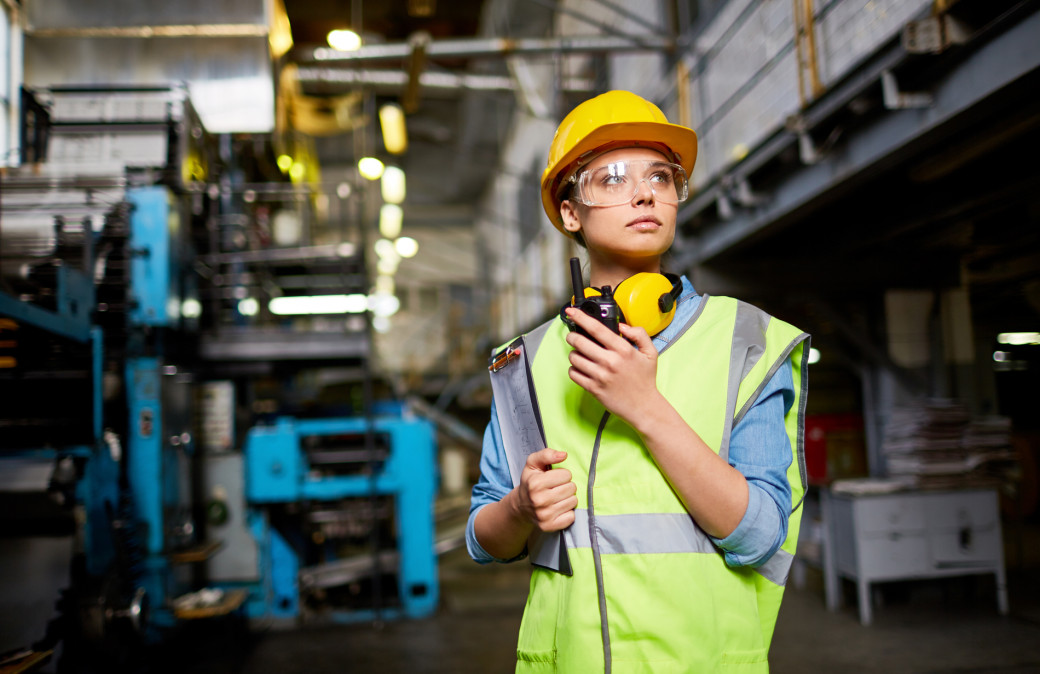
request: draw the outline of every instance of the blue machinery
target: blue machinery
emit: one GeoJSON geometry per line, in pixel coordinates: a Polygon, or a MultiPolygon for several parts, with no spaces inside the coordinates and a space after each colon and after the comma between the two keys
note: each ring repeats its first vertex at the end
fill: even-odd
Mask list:
{"type": "MultiPolygon", "coordinates": [[[[248,606],[249,615],[294,616],[298,614],[299,581],[307,591],[339,585],[366,575],[377,577],[392,567],[397,569],[395,586],[379,591],[399,599],[400,609],[382,607],[383,597],[376,597],[373,609],[336,614],[347,619],[366,619],[377,613],[418,617],[430,614],[437,606],[438,588],[431,509],[435,494],[436,463],[433,428],[428,421],[396,415],[375,416],[370,423],[364,418],[301,420],[281,417],[273,426],[252,428],[245,445],[247,501],[255,508],[252,527],[261,545],[261,558],[271,573],[259,596],[253,595],[248,606]],[[392,533],[397,543],[390,550],[345,557],[334,556],[295,574],[298,557],[280,532],[271,526],[269,512],[262,507],[307,503],[321,507],[351,499],[372,506],[376,498],[392,496],[392,533]],[[362,468],[361,472],[346,475],[328,470],[330,466],[362,468]],[[317,441],[309,454],[304,450],[310,440],[337,440],[323,447],[317,441]]],[[[318,539],[328,541],[334,538],[323,533],[318,539]]],[[[376,519],[378,512],[368,512],[369,519],[376,519]]]]}
{"type": "MultiPolygon", "coordinates": [[[[0,496],[20,499],[0,522],[19,536],[39,537],[33,527],[44,520],[61,522],[60,531],[81,551],[67,560],[68,576],[33,601],[40,612],[21,616],[18,634],[0,622],[0,651],[26,647],[61,649],[75,661],[95,656],[121,659],[124,649],[159,643],[186,621],[232,614],[254,619],[346,621],[426,616],[436,609],[438,596],[433,510],[437,480],[434,425],[399,405],[365,403],[374,410],[370,416],[300,419],[285,416],[247,429],[241,447],[209,448],[197,412],[199,392],[213,375],[193,348],[200,321],[192,227],[201,197],[184,194],[183,186],[98,177],[63,181],[5,176],[0,251],[0,447],[0,496]],[[61,207],[73,211],[42,216],[36,195],[53,194],[56,184],[64,187],[61,207]],[[201,590],[220,590],[220,599],[203,605],[181,602],[201,590]],[[28,506],[43,513],[8,527],[28,506]]],[[[0,602],[25,606],[21,578],[0,573],[0,602]]],[[[31,547],[1,536],[0,572],[6,559],[31,547]]],[[[57,566],[53,559],[23,560],[21,568],[57,566]]],[[[224,410],[228,425],[234,427],[234,406],[224,410]]]]}

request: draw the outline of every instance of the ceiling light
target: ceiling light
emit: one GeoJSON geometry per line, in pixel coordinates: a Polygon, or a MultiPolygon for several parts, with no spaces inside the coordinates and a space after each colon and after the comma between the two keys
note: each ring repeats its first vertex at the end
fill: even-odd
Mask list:
{"type": "Polygon", "coordinates": [[[358,162],[358,169],[362,177],[372,181],[380,179],[385,168],[383,162],[374,157],[363,157],[358,162]]]}
{"type": "Polygon", "coordinates": [[[189,298],[182,301],[180,312],[181,316],[191,319],[194,318],[198,318],[202,312],[202,307],[199,301],[193,298],[189,298]]]}
{"type": "Polygon", "coordinates": [[[303,232],[303,224],[299,214],[292,210],[280,209],[271,217],[270,228],[272,237],[276,245],[283,247],[299,245],[303,232]]]}
{"type": "Polygon", "coordinates": [[[419,248],[419,244],[414,238],[408,237],[399,237],[394,243],[394,247],[397,253],[403,258],[409,258],[414,257],[417,253],[419,248]]]}
{"type": "Polygon", "coordinates": [[[239,301],[237,307],[240,314],[244,316],[255,316],[259,310],[259,302],[254,298],[249,297],[239,301]]]}
{"type": "Polygon", "coordinates": [[[383,258],[398,257],[398,254],[392,241],[384,238],[379,238],[374,244],[374,250],[379,258],[383,258]]]}
{"type": "Polygon", "coordinates": [[[367,308],[367,297],[362,294],[345,295],[291,296],[274,298],[270,301],[268,307],[272,314],[279,315],[339,314],[348,313],[363,313],[367,308]]]}
{"type": "Polygon", "coordinates": [[[395,291],[395,283],[393,277],[388,275],[378,275],[375,281],[374,288],[376,293],[382,293],[393,294],[395,291]]]}
{"type": "Polygon", "coordinates": [[[1040,345],[1040,333],[1036,332],[1010,332],[1006,333],[1000,333],[997,338],[998,343],[1012,345],[1040,345]]]}
{"type": "Polygon", "coordinates": [[[404,171],[400,168],[395,166],[387,166],[384,171],[381,178],[381,191],[383,199],[386,203],[393,204],[402,204],[406,195],[406,180],[404,171]]]}
{"type": "Polygon", "coordinates": [[[400,307],[400,300],[392,294],[386,293],[376,293],[368,297],[368,307],[373,314],[378,317],[389,317],[397,313],[400,307]]]}
{"type": "Polygon", "coordinates": [[[327,36],[327,41],[330,47],[339,51],[355,51],[360,49],[362,42],[360,36],[352,30],[346,29],[337,29],[329,32],[327,36]]]}
{"type": "Polygon", "coordinates": [[[382,106],[378,111],[384,145],[388,153],[397,155],[402,154],[407,150],[408,143],[404,111],[398,104],[389,103],[382,106]]]}
{"type": "Polygon", "coordinates": [[[403,216],[403,211],[401,207],[395,204],[388,203],[383,205],[380,210],[379,223],[379,230],[381,235],[387,239],[393,240],[399,236],[402,228],[403,216]]]}

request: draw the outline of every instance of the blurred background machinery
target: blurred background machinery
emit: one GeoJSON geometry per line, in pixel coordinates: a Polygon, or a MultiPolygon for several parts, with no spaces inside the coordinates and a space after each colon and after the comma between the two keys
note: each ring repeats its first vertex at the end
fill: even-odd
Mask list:
{"type": "MultiPolygon", "coordinates": [[[[364,314],[339,331],[296,331],[291,320],[248,326],[240,309],[242,278],[289,273],[302,264],[325,267],[346,294],[368,292],[361,246],[338,246],[328,252],[281,248],[265,256],[242,210],[258,200],[255,191],[231,185],[240,178],[227,143],[207,132],[183,87],[65,87],[23,91],[24,168],[3,175],[0,223],[0,494],[5,535],[0,541],[2,651],[29,646],[42,654],[56,650],[71,663],[125,664],[188,621],[233,616],[250,620],[374,620],[429,615],[438,602],[433,505],[438,482],[435,427],[375,381],[368,363],[369,328],[364,314]],[[322,390],[339,391],[316,404],[322,390]]],[[[286,183],[270,186],[269,199],[306,199],[306,194],[286,183]]]]}

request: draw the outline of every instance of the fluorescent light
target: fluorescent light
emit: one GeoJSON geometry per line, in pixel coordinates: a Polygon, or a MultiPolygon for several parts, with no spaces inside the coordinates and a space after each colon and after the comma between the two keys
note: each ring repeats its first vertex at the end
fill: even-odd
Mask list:
{"type": "Polygon", "coordinates": [[[198,318],[202,312],[202,307],[199,301],[193,298],[189,298],[182,301],[180,313],[184,318],[198,318]]]}
{"type": "Polygon", "coordinates": [[[259,310],[259,302],[254,298],[248,297],[239,301],[237,307],[240,314],[244,316],[255,316],[259,310]]]}
{"type": "Polygon", "coordinates": [[[369,308],[376,317],[389,317],[395,314],[400,308],[400,301],[395,295],[388,293],[376,293],[368,297],[368,304],[369,308]]]}
{"type": "Polygon", "coordinates": [[[414,238],[408,237],[399,237],[394,243],[395,251],[403,258],[409,258],[413,257],[417,254],[419,247],[418,243],[414,238]]]}
{"type": "Polygon", "coordinates": [[[358,162],[358,169],[362,177],[372,181],[380,179],[385,168],[383,162],[374,157],[363,157],[358,162]]]}
{"type": "Polygon", "coordinates": [[[388,239],[396,239],[400,234],[402,228],[403,216],[403,211],[401,207],[395,204],[386,203],[380,208],[379,225],[379,230],[381,235],[388,239]]]}
{"type": "Polygon", "coordinates": [[[378,275],[375,281],[374,287],[375,289],[375,294],[383,293],[388,294],[393,294],[395,290],[395,283],[393,277],[388,275],[378,275]]]}
{"type": "Polygon", "coordinates": [[[394,243],[387,239],[381,238],[376,241],[373,247],[377,255],[380,259],[393,258],[398,258],[399,254],[396,250],[394,243]]]}
{"type": "Polygon", "coordinates": [[[381,178],[381,191],[383,199],[386,203],[393,204],[402,204],[406,195],[406,181],[404,171],[398,167],[394,166],[387,166],[384,171],[381,178]]]}
{"type": "Polygon", "coordinates": [[[339,51],[355,51],[361,48],[362,41],[359,35],[353,31],[346,29],[337,29],[329,32],[327,36],[327,41],[330,47],[339,51]]]}
{"type": "Polygon", "coordinates": [[[1036,332],[1010,332],[1006,333],[1000,333],[997,338],[998,343],[1012,345],[1040,345],[1040,333],[1036,332]]]}
{"type": "Polygon", "coordinates": [[[379,116],[384,144],[388,153],[397,155],[402,154],[407,150],[407,134],[403,109],[397,104],[390,103],[382,106],[379,110],[379,116]]]}
{"type": "Polygon", "coordinates": [[[272,314],[279,315],[339,314],[348,313],[362,313],[366,311],[368,302],[366,296],[361,294],[341,295],[293,296],[273,298],[269,303],[269,309],[272,314]]]}

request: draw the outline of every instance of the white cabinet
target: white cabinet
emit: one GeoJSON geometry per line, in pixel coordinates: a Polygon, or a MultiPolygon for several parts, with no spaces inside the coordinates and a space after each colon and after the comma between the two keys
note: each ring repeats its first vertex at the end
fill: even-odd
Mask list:
{"type": "Polygon", "coordinates": [[[823,516],[825,528],[824,565],[825,592],[828,609],[835,610],[840,604],[839,579],[844,576],[857,583],[860,620],[865,626],[872,621],[870,585],[874,582],[992,573],[996,576],[998,610],[1003,614],[1008,613],[1008,606],[1000,519],[996,492],[990,488],[940,491],[914,491],[877,495],[851,495],[823,490],[823,516]]]}

